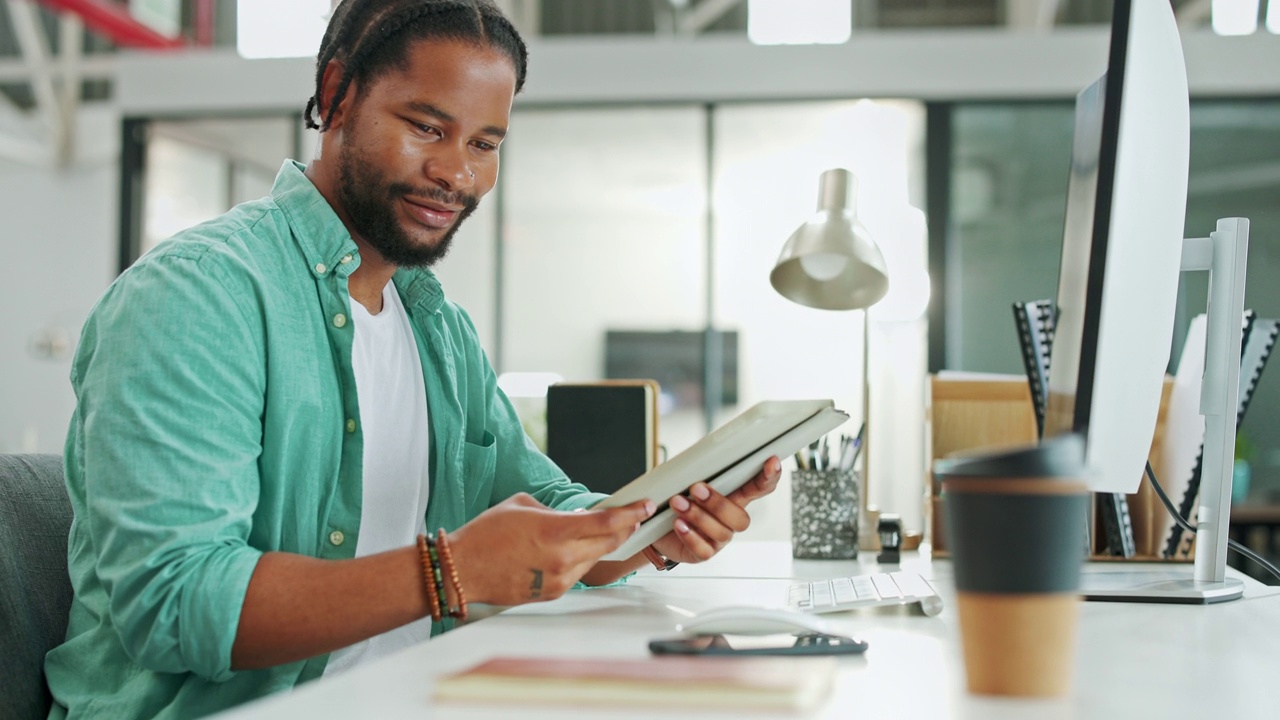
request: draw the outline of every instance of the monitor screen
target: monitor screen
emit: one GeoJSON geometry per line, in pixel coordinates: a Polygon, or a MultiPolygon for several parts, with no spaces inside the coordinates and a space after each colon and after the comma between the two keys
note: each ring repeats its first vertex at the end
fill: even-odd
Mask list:
{"type": "MultiPolygon", "coordinates": [[[[650,378],[658,381],[662,398],[660,406],[664,414],[670,410],[703,409],[704,361],[706,337],[705,332],[675,330],[663,331],[607,330],[605,344],[605,377],[609,379],[632,378],[650,378]]],[[[735,406],[738,401],[738,336],[737,331],[717,331],[721,342],[720,405],[735,406]]]]}
{"type": "MultiPolygon", "coordinates": [[[[1091,383],[1092,363],[1083,363],[1086,377],[1081,379],[1085,344],[1096,348],[1096,322],[1089,330],[1090,337],[1086,339],[1086,311],[1090,306],[1090,262],[1094,245],[1094,219],[1097,204],[1102,135],[1105,75],[1078,94],[1075,107],[1074,130],[1066,212],[1061,252],[1059,280],[1055,302],[1055,319],[1044,437],[1086,431],[1091,399],[1087,390],[1081,393],[1083,381],[1091,383]]],[[[1095,297],[1092,304],[1096,308],[1099,298],[1095,297]]],[[[1101,287],[1093,286],[1092,291],[1097,293],[1101,287]]],[[[1108,156],[1114,160],[1114,150],[1108,156]]]]}

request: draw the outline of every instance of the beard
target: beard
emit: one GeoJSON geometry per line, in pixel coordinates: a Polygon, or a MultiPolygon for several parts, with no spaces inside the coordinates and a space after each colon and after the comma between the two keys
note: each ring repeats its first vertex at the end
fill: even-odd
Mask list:
{"type": "Polygon", "coordinates": [[[464,193],[449,192],[437,187],[416,187],[407,183],[389,181],[374,164],[359,157],[351,143],[343,146],[339,156],[339,180],[337,194],[355,231],[388,262],[398,267],[430,267],[446,256],[454,236],[463,222],[478,207],[478,197],[464,193]],[[430,200],[451,207],[462,206],[453,223],[437,241],[427,239],[415,240],[397,215],[395,206],[407,196],[430,200]]]}

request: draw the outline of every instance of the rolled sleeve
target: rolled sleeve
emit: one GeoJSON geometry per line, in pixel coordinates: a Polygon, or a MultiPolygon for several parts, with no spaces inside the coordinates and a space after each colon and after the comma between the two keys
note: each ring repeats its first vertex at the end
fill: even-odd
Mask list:
{"type": "Polygon", "coordinates": [[[217,682],[231,678],[231,652],[247,587],[261,553],[247,544],[258,499],[265,380],[259,328],[236,300],[248,287],[231,288],[204,246],[146,259],[132,270],[128,283],[119,283],[104,297],[84,335],[73,373],[83,430],[77,436],[86,513],[80,517],[96,550],[94,569],[107,595],[110,620],[130,658],[148,670],[173,673],[189,672],[217,682]]]}

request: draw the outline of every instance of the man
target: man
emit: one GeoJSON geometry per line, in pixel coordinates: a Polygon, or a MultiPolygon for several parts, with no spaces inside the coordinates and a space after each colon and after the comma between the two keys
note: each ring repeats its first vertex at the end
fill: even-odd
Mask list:
{"type": "MultiPolygon", "coordinates": [[[[530,444],[496,382],[467,314],[447,301],[428,266],[443,257],[460,222],[494,185],[512,102],[525,77],[526,50],[516,31],[488,1],[348,0],[335,11],[321,48],[308,120],[322,129],[320,150],[309,166],[286,162],[269,197],[243,205],[158,247],[113,283],[86,323],[71,375],[78,399],[66,446],[67,482],[75,514],[68,559],[76,593],[66,643],[50,653],[45,665],[58,717],[190,717],[204,715],[427,639],[432,630],[416,535],[444,527],[461,587],[470,601],[507,605],[555,598],[579,581],[597,585],[619,579],[647,561],[600,562],[655,510],[650,502],[609,510],[585,510],[600,498],[571,482],[530,444]]],[[[683,563],[707,559],[747,525],[746,503],[773,490],[779,465],[773,458],[759,476],[728,498],[699,483],[687,497],[672,498],[677,528],[652,546],[654,553],[683,563]]]]}

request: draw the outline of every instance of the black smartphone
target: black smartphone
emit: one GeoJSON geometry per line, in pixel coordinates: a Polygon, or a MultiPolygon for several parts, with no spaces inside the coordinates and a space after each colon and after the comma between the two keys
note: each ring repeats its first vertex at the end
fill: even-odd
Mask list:
{"type": "Polygon", "coordinates": [[[648,645],[652,654],[709,655],[834,655],[857,654],[865,652],[868,646],[865,641],[845,636],[825,634],[813,634],[793,635],[789,634],[755,635],[706,634],[651,640],[648,645]]]}

